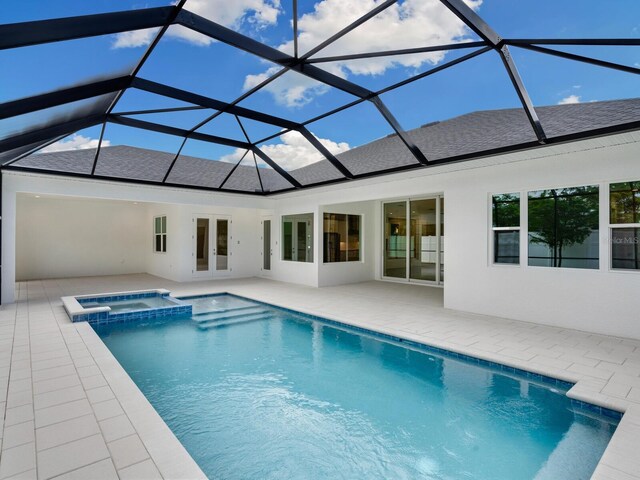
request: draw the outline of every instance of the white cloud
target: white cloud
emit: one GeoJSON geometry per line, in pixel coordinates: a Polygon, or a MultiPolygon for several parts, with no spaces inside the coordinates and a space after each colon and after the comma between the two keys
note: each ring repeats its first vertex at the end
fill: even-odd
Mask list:
{"type": "Polygon", "coordinates": [[[577,95],[570,95],[558,101],[558,105],[574,104],[581,103],[581,97],[577,95]]]}
{"type": "MultiPolygon", "coordinates": [[[[320,95],[326,92],[329,87],[324,84],[305,76],[292,73],[287,73],[263,87],[265,91],[271,93],[278,104],[288,107],[300,107],[310,102],[316,95],[320,95]]],[[[280,70],[280,67],[272,67],[262,73],[254,75],[247,75],[243,87],[245,92],[258,85],[271,76],[280,70]]]]}
{"type": "MultiPolygon", "coordinates": [[[[293,170],[319,161],[324,160],[324,156],[307,141],[302,134],[296,131],[292,131],[281,135],[280,139],[282,143],[277,144],[263,145],[260,149],[280,166],[286,170],[293,170]]],[[[331,140],[316,137],[324,147],[328,149],[334,155],[344,152],[350,149],[349,143],[341,142],[337,143],[331,140]]],[[[245,151],[244,149],[238,149],[233,153],[225,156],[219,159],[222,161],[234,163],[240,160],[245,151]]]]}
{"type": "MultiPolygon", "coordinates": [[[[97,148],[99,143],[99,139],[92,139],[79,134],[75,134],[70,137],[56,142],[42,149],[37,153],[46,153],[64,151],[97,148]]],[[[110,146],[110,141],[103,138],[102,145],[104,147],[110,146]]]]}
{"type": "MultiPolygon", "coordinates": [[[[395,4],[319,52],[316,56],[328,56],[398,49],[469,41],[469,30],[460,20],[437,0],[406,0],[395,4]]],[[[378,2],[374,0],[323,0],[316,3],[312,12],[304,14],[298,22],[299,34],[299,48],[301,53],[308,51],[325,40],[332,34],[356,20],[377,6],[378,2]]],[[[351,75],[381,75],[388,69],[396,67],[417,68],[426,63],[436,65],[445,58],[445,52],[432,52],[420,54],[354,60],[317,65],[342,78],[347,78],[351,75]]],[[[280,85],[266,87],[278,103],[292,107],[303,105],[315,96],[326,92],[327,88],[320,88],[318,82],[309,81],[299,76],[289,78],[287,83],[281,81],[280,85]]],[[[270,69],[261,74],[248,76],[245,82],[245,89],[258,78],[263,79],[274,69],[270,69]]],[[[278,46],[281,51],[293,53],[293,40],[278,46]]],[[[470,7],[477,10],[484,0],[464,0],[470,7]]]]}
{"type": "MultiPolygon", "coordinates": [[[[237,28],[242,24],[248,25],[257,30],[276,24],[278,15],[281,13],[280,0],[188,0],[184,8],[194,13],[227,27],[233,27],[237,28]]],[[[119,48],[137,47],[147,45],[153,40],[153,30],[142,30],[117,34],[113,47],[119,48]]],[[[199,46],[207,46],[215,41],[211,38],[182,26],[174,25],[168,29],[166,36],[178,38],[199,46]]]]}
{"type": "Polygon", "coordinates": [[[150,28],[152,29],[147,29],[125,32],[120,33],[116,35],[115,40],[112,45],[112,48],[132,48],[149,45],[159,29],[155,28],[150,28]]]}

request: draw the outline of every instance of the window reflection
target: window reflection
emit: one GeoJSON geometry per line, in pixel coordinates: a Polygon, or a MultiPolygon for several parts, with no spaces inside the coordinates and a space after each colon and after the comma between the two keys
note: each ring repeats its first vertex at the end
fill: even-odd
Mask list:
{"type": "Polygon", "coordinates": [[[538,266],[597,269],[599,265],[599,210],[598,185],[535,191],[528,193],[529,265],[538,266]]]}

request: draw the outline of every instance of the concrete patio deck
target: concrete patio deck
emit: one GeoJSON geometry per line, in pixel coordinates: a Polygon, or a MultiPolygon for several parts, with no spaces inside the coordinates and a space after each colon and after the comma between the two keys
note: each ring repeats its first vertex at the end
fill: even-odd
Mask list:
{"type": "Polygon", "coordinates": [[[0,427],[1,437],[0,478],[89,479],[205,478],[201,471],[87,323],[71,324],[61,304],[60,296],[166,287],[174,296],[225,291],[324,317],[571,381],[577,383],[569,393],[576,398],[626,412],[593,477],[598,480],[640,479],[640,460],[636,454],[640,438],[640,341],[599,335],[443,309],[442,289],[393,283],[371,282],[319,289],[254,278],[180,283],[144,274],[34,281],[16,284],[18,302],[0,307],[0,427]]]}

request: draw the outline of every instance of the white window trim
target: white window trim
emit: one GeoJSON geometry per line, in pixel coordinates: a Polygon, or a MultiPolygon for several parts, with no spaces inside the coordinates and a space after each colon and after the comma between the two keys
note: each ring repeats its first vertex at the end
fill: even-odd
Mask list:
{"type": "MultiPolygon", "coordinates": [[[[166,247],[167,233],[166,229],[167,219],[167,214],[159,215],[153,217],[152,228],[153,235],[152,236],[152,249],[154,254],[162,254],[166,255],[167,251],[166,247]],[[156,233],[155,226],[157,218],[165,218],[165,232],[156,233]],[[162,238],[161,241],[161,245],[165,250],[156,250],[156,238],[159,234],[162,238]]],[[[161,222],[162,225],[162,219],[161,222]]]]}
{"type": "Polygon", "coordinates": [[[612,234],[614,229],[623,228],[640,228],[640,222],[636,223],[611,223],[611,193],[610,189],[612,184],[630,182],[636,182],[640,180],[628,180],[621,180],[609,182],[606,185],[606,194],[607,198],[606,207],[606,217],[607,233],[608,235],[606,244],[607,248],[607,264],[609,272],[617,274],[636,275],[640,274],[640,270],[632,269],[628,269],[614,268],[612,264],[613,259],[612,257],[613,253],[612,244],[613,235],[612,234]]]}
{"type": "Polygon", "coordinates": [[[527,230],[522,228],[523,223],[526,219],[526,212],[523,212],[523,196],[521,191],[512,191],[505,193],[489,193],[488,204],[489,241],[488,242],[489,249],[488,254],[488,260],[489,266],[500,268],[520,268],[524,267],[522,260],[523,256],[522,246],[523,244],[523,231],[527,230]],[[493,197],[497,195],[503,195],[506,194],[519,194],[519,200],[520,226],[515,227],[493,227],[493,197]],[[494,231],[519,231],[519,260],[517,264],[495,262],[495,238],[494,231]]]}

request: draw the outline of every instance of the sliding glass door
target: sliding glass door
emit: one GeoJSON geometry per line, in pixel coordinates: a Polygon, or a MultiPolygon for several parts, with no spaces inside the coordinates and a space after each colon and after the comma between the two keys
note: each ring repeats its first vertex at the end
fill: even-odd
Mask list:
{"type": "Polygon", "coordinates": [[[442,284],[444,271],[443,266],[443,244],[444,220],[443,209],[444,203],[441,196],[428,198],[390,202],[383,205],[384,240],[383,257],[383,278],[438,284],[442,284]]]}
{"type": "Polygon", "coordinates": [[[385,277],[398,278],[402,279],[406,278],[406,262],[407,248],[406,241],[407,237],[406,226],[406,210],[407,202],[384,203],[384,216],[385,234],[383,267],[385,277]]]}

